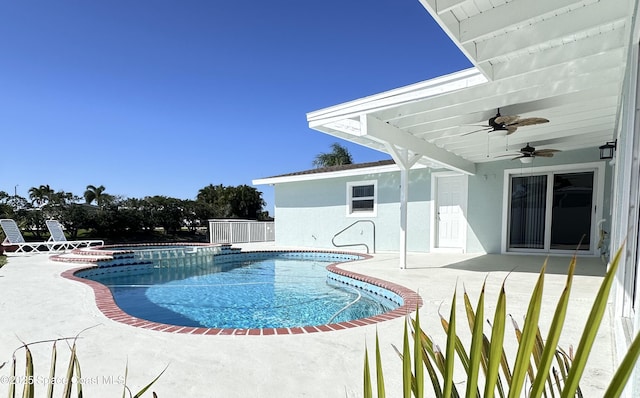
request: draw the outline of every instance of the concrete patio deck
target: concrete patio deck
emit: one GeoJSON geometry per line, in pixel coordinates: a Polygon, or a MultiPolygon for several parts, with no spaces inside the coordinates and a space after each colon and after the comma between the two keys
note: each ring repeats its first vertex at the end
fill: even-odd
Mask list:
{"type": "MultiPolygon", "coordinates": [[[[403,318],[371,325],[337,331],[294,335],[252,336],[221,335],[213,336],[169,333],[137,328],[110,320],[97,309],[91,287],[60,277],[61,273],[78,265],[50,261],[46,254],[10,256],[8,264],[0,269],[0,364],[11,359],[13,352],[21,343],[72,336],[87,328],[77,341],[86,397],[115,396],[122,393],[122,379],[128,362],[128,384],[135,393],[168,366],[167,370],[152,388],[161,397],[361,397],[365,343],[373,353],[376,329],[380,337],[388,397],[401,396],[401,364],[391,346],[402,344],[403,318]]],[[[345,264],[344,268],[393,282],[418,291],[424,301],[420,314],[423,327],[443,348],[445,337],[439,322],[438,311],[448,317],[453,291],[458,286],[458,329],[463,340],[468,335],[462,302],[463,285],[475,306],[482,283],[486,279],[486,317],[491,319],[501,284],[506,277],[507,310],[521,325],[532,288],[545,257],[520,255],[408,254],[408,269],[398,270],[398,254],[381,253],[368,260],[345,264]]],[[[576,345],[606,268],[598,258],[579,258],[568,315],[560,345],[568,349],[570,344],[576,345]]],[[[606,313],[580,387],[586,397],[601,397],[611,378],[613,369],[611,319],[606,313]]],[[[570,257],[550,257],[545,283],[545,299],[540,326],[545,337],[557,299],[564,286],[570,257]]],[[[45,376],[49,373],[51,344],[33,346],[37,374],[45,376]]],[[[68,350],[63,342],[58,344],[61,376],[68,360],[68,350]]],[[[0,372],[0,397],[7,392],[8,363],[0,372]]],[[[245,250],[276,249],[272,244],[239,245],[245,250]]],[[[514,329],[507,325],[506,339],[515,347],[514,329]]],[[[36,396],[43,394],[47,387],[37,385],[36,396]]],[[[25,353],[21,350],[16,357],[22,362],[25,353]]]]}

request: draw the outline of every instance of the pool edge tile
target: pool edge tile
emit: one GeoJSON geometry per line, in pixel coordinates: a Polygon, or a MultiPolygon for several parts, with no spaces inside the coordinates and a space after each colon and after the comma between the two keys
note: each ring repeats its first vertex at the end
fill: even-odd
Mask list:
{"type": "MultiPolygon", "coordinates": [[[[340,264],[346,264],[358,260],[351,260],[329,264],[326,269],[330,272],[363,283],[390,291],[402,299],[402,305],[396,309],[375,316],[326,325],[258,329],[224,328],[206,328],[163,324],[134,317],[126,313],[117,306],[109,289],[98,282],[79,277],[74,274],[80,271],[100,268],[96,263],[64,271],[60,275],[69,280],[81,282],[92,288],[94,294],[96,306],[107,319],[131,326],[166,333],[176,333],[196,335],[286,335],[336,331],[369,325],[410,315],[425,304],[418,293],[406,287],[374,277],[346,270],[339,267],[340,264]]],[[[373,258],[373,256],[361,253],[320,250],[299,250],[305,253],[324,253],[338,255],[355,255],[361,257],[360,260],[373,258]]],[[[245,253],[272,252],[291,252],[287,250],[265,250],[245,253]]]]}

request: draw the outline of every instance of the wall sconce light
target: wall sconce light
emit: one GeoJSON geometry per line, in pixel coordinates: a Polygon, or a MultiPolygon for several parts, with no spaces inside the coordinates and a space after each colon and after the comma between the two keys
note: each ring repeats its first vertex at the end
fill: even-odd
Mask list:
{"type": "Polygon", "coordinates": [[[609,142],[599,147],[600,155],[600,159],[603,160],[613,159],[614,155],[617,145],[617,140],[609,142]]]}

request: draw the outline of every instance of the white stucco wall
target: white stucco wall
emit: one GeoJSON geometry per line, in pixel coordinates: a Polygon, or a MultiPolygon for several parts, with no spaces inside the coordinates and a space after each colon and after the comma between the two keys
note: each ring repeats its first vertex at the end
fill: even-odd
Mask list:
{"type": "MultiPolygon", "coordinates": [[[[348,177],[276,184],[275,192],[276,244],[297,245],[322,248],[334,248],[331,241],[336,233],[358,220],[371,220],[375,223],[376,243],[376,251],[397,251],[399,247],[399,224],[400,172],[392,172],[348,177]],[[347,182],[377,180],[377,217],[357,217],[347,216],[347,182]]],[[[408,237],[408,251],[425,252],[429,250],[429,216],[430,178],[428,169],[417,169],[410,172],[409,202],[408,211],[409,217],[408,228],[411,232],[408,237]]],[[[365,243],[372,247],[373,232],[370,224],[360,223],[337,238],[336,243],[365,243]]]]}

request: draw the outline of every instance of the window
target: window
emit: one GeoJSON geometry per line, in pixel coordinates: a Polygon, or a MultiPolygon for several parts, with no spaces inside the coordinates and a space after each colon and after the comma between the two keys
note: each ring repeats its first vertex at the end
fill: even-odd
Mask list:
{"type": "Polygon", "coordinates": [[[600,217],[602,205],[603,170],[601,165],[584,164],[583,169],[578,165],[542,167],[529,170],[526,175],[516,170],[505,170],[507,195],[505,199],[506,208],[506,225],[503,225],[506,241],[504,251],[545,252],[556,252],[569,253],[577,249],[583,253],[596,254],[597,231],[596,224],[600,217]]]}
{"type": "Polygon", "coordinates": [[[351,182],[347,183],[347,215],[352,216],[376,216],[376,204],[377,186],[376,181],[363,181],[361,182],[351,182]]]}

